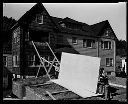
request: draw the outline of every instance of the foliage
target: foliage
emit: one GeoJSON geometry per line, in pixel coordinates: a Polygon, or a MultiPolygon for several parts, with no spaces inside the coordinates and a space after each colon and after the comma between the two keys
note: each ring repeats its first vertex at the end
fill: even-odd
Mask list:
{"type": "Polygon", "coordinates": [[[116,50],[117,54],[118,55],[122,57],[126,56],[127,50],[127,42],[124,40],[118,40],[116,44],[116,46],[117,52],[116,50]]]}
{"type": "Polygon", "coordinates": [[[3,37],[3,43],[9,43],[7,42],[11,41],[11,36],[12,36],[10,32],[11,27],[16,23],[16,20],[11,17],[12,18],[9,18],[5,16],[3,18],[3,23],[2,30],[3,34],[2,39],[3,37]]]}

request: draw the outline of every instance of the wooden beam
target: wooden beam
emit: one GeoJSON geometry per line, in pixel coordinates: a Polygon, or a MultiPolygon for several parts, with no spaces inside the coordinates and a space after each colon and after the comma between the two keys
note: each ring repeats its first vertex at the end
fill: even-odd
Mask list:
{"type": "Polygon", "coordinates": [[[51,93],[52,94],[57,94],[61,93],[70,92],[69,90],[64,90],[60,91],[56,91],[51,93]]]}
{"type": "Polygon", "coordinates": [[[48,91],[45,92],[54,100],[56,100],[54,96],[53,98],[53,95],[48,91]]]}
{"type": "Polygon", "coordinates": [[[46,43],[49,48],[56,59],[58,63],[59,63],[59,62],[53,51],[47,42],[46,43]]]}
{"type": "Polygon", "coordinates": [[[40,60],[40,61],[42,64],[46,72],[46,73],[50,80],[51,80],[50,75],[49,75],[45,66],[42,60],[40,55],[39,54],[37,49],[33,41],[32,42],[32,43],[34,47],[34,49],[35,49],[38,56],[40,60]]]}
{"type": "MultiPolygon", "coordinates": [[[[49,68],[48,73],[49,73],[55,61],[55,58],[54,58],[49,68]]],[[[55,65],[54,67],[56,67],[55,65]]]]}

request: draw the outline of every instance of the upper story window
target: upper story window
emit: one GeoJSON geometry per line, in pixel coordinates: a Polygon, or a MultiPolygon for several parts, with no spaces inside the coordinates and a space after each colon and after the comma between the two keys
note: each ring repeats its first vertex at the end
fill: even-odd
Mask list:
{"type": "Polygon", "coordinates": [[[106,66],[113,66],[113,58],[106,58],[106,66]]]}
{"type": "Polygon", "coordinates": [[[111,41],[101,41],[101,48],[104,49],[112,49],[112,46],[111,41]]]}
{"type": "Polygon", "coordinates": [[[14,43],[16,43],[20,41],[20,28],[17,28],[13,33],[13,39],[14,43]]]}
{"type": "Polygon", "coordinates": [[[38,14],[36,18],[37,23],[42,24],[43,24],[43,15],[39,14],[38,14]]]}
{"type": "Polygon", "coordinates": [[[109,35],[111,32],[112,31],[108,28],[105,32],[105,36],[109,36],[109,35]]]}
{"type": "Polygon", "coordinates": [[[7,66],[7,56],[3,56],[3,60],[4,66],[8,67],[7,66]]]}
{"type": "Polygon", "coordinates": [[[95,44],[95,40],[89,39],[84,39],[83,42],[83,47],[93,48],[94,44],[95,44]]]}
{"type": "Polygon", "coordinates": [[[73,44],[77,44],[77,38],[76,37],[72,37],[72,42],[73,44]]]}

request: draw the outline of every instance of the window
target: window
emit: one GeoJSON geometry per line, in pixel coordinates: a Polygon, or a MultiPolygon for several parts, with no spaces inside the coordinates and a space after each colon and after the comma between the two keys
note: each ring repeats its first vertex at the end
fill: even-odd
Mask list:
{"type": "Polygon", "coordinates": [[[42,24],[43,24],[43,15],[39,14],[38,14],[36,19],[37,23],[42,24]]]}
{"type": "Polygon", "coordinates": [[[63,23],[59,24],[63,27],[65,27],[67,26],[63,23]]]}
{"type": "Polygon", "coordinates": [[[105,33],[106,37],[107,35],[108,37],[111,32],[110,28],[109,30],[108,28],[105,33]]]}
{"type": "Polygon", "coordinates": [[[35,66],[35,55],[28,55],[28,66],[35,66]]]}
{"type": "Polygon", "coordinates": [[[19,65],[19,56],[18,55],[14,55],[13,58],[13,65],[14,67],[18,67],[19,65]]]}
{"type": "Polygon", "coordinates": [[[93,48],[92,47],[94,46],[95,42],[94,40],[90,39],[84,39],[83,42],[83,47],[93,48]]]}
{"type": "Polygon", "coordinates": [[[3,60],[4,66],[8,67],[7,66],[7,56],[3,56],[3,60]]]}
{"type": "Polygon", "coordinates": [[[113,58],[106,58],[106,66],[113,66],[113,58]]]}
{"type": "Polygon", "coordinates": [[[104,49],[112,49],[111,42],[109,41],[103,41],[105,42],[101,41],[101,48],[104,49]]]}
{"type": "Polygon", "coordinates": [[[17,28],[13,33],[14,43],[16,43],[20,41],[20,34],[19,36],[20,32],[20,28],[17,28]]]}
{"type": "Polygon", "coordinates": [[[77,44],[77,38],[75,37],[72,38],[72,43],[75,44],[77,44]]]}

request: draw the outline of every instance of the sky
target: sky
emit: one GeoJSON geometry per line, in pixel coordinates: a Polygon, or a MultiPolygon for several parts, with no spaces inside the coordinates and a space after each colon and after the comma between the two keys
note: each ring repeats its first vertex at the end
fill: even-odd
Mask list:
{"type": "MultiPolygon", "coordinates": [[[[87,24],[92,25],[99,22],[106,20],[108,20],[118,39],[126,40],[126,3],[124,2],[120,2],[118,3],[43,3],[44,6],[48,12],[51,16],[63,18],[67,17],[71,18],[80,22],[83,22],[87,24]]],[[[3,3],[3,16],[11,17],[17,20],[30,9],[37,3],[3,3]]]]}

